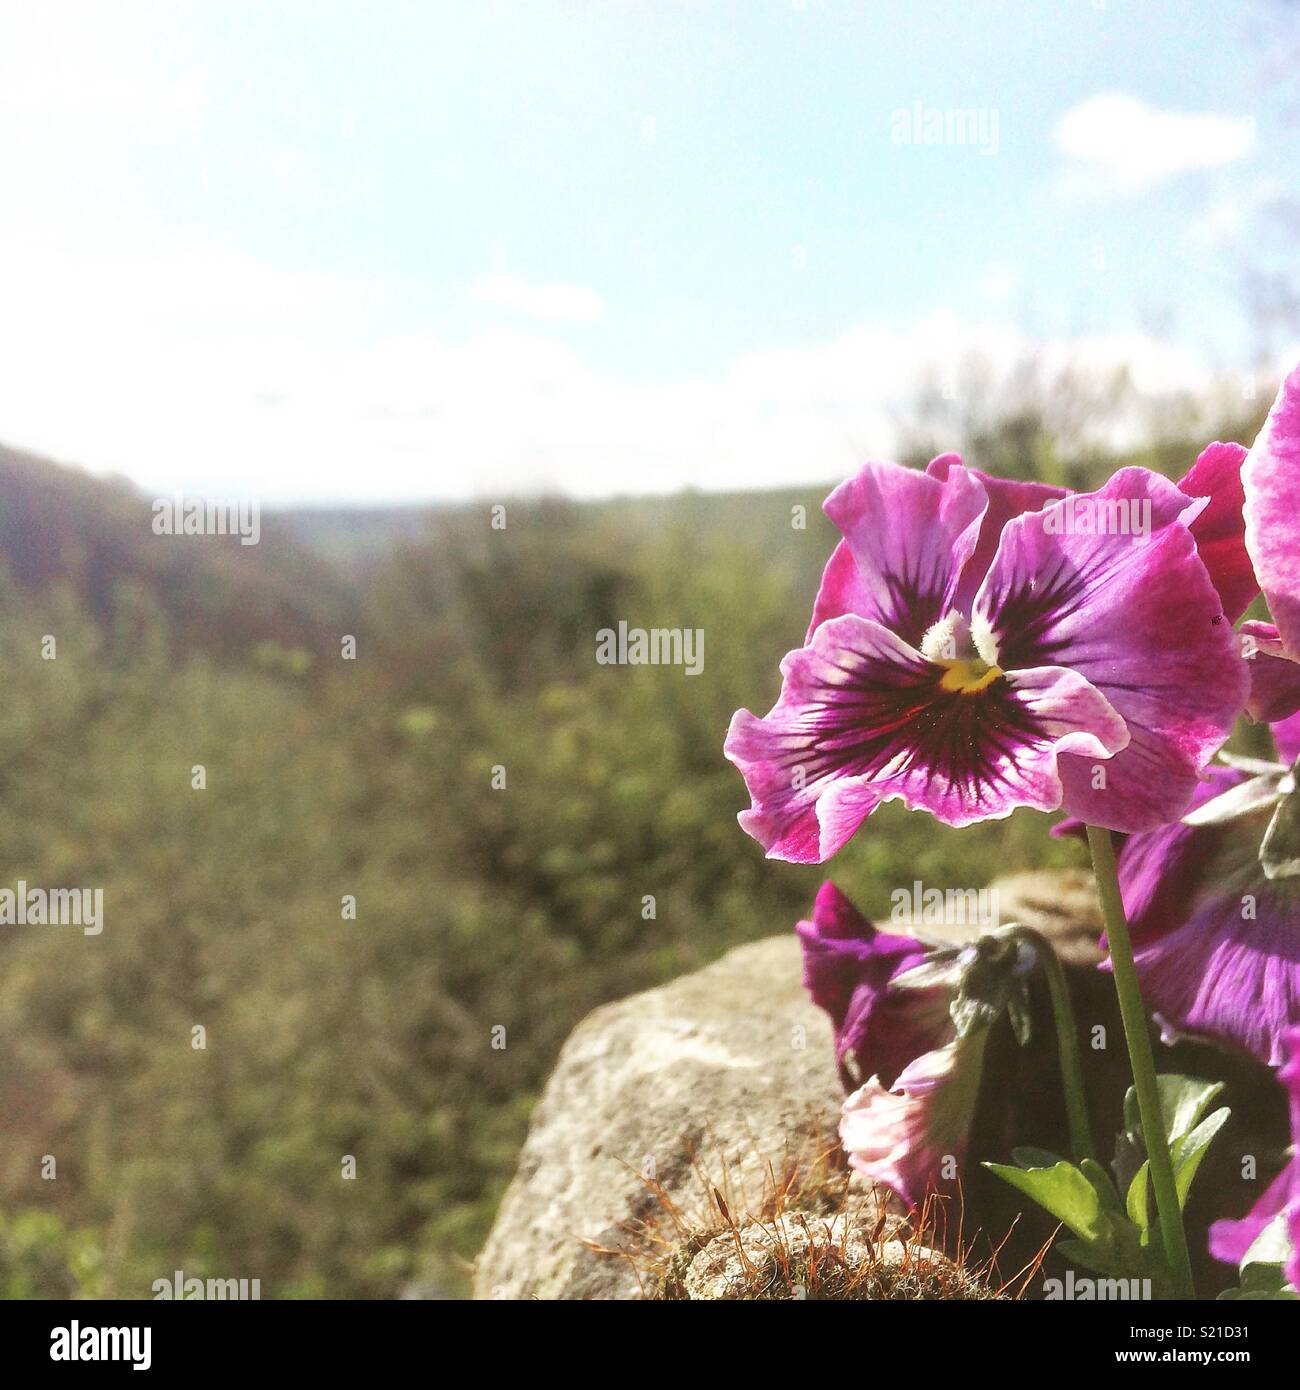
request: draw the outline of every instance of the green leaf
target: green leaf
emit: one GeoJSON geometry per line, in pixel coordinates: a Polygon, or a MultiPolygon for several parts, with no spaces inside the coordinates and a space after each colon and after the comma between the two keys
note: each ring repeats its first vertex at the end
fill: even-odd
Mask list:
{"type": "Polygon", "coordinates": [[[1116,1263],[1116,1255],[1114,1247],[1108,1242],[1099,1244],[1075,1239],[1064,1239],[1057,1242],[1056,1251],[1071,1264],[1102,1274],[1118,1274],[1120,1271],[1116,1263]]]}
{"type": "Polygon", "coordinates": [[[1043,1207],[1077,1235],[1090,1242],[1104,1241],[1109,1233],[1099,1194],[1085,1174],[1068,1162],[1062,1161],[1048,1167],[1019,1168],[987,1162],[984,1166],[1043,1207]]]}
{"type": "Polygon", "coordinates": [[[1255,1263],[1244,1268],[1241,1274],[1241,1287],[1243,1291],[1276,1292],[1288,1286],[1281,1265],[1273,1263],[1255,1263]]]}
{"type": "MultiPolygon", "coordinates": [[[[1208,1083],[1196,1078],[1167,1074],[1158,1076],[1160,1105],[1168,1143],[1172,1146],[1194,1129],[1212,1102],[1224,1090],[1224,1083],[1208,1083]]],[[[1125,1097],[1124,1106],[1125,1127],[1133,1134],[1141,1133],[1140,1116],[1135,1088],[1131,1087],[1125,1097]]]]}
{"type": "Polygon", "coordinates": [[[1093,1158],[1083,1158],[1078,1166],[1092,1184],[1098,1194],[1104,1208],[1123,1218],[1125,1211],[1118,1192],[1107,1170],[1093,1158]]]}
{"type": "Polygon", "coordinates": [[[1126,1205],[1127,1213],[1132,1222],[1145,1234],[1150,1228],[1150,1204],[1149,1161],[1143,1161],[1133,1178],[1128,1189],[1126,1205]]]}
{"type": "Polygon", "coordinates": [[[1105,1275],[1129,1278],[1150,1278],[1158,1287],[1162,1287],[1165,1273],[1158,1260],[1151,1252],[1136,1243],[1136,1231],[1125,1223],[1134,1240],[1111,1240],[1101,1244],[1093,1244],[1080,1240],[1062,1240],[1057,1243],[1056,1251],[1072,1264],[1105,1275]]]}
{"type": "Polygon", "coordinates": [[[1180,1209],[1185,1206],[1191,1186],[1201,1162],[1210,1145],[1230,1115],[1229,1107],[1221,1107],[1203,1120],[1190,1132],[1174,1143],[1171,1154],[1180,1209]]]}
{"type": "Polygon", "coordinates": [[[1053,1167],[1059,1164],[1069,1162],[1063,1156],[1047,1150],[1031,1146],[1018,1146],[1012,1150],[1012,1158],[1016,1166],[1024,1169],[1053,1167]]]}
{"type": "Polygon", "coordinates": [[[988,1163],[983,1165],[1051,1213],[1080,1239],[1061,1241],[1057,1249],[1079,1266],[1108,1275],[1149,1278],[1162,1286],[1168,1278],[1159,1252],[1146,1241],[1145,1233],[1126,1216],[1118,1193],[1103,1166],[1087,1158],[1078,1167],[1046,1151],[1032,1148],[1018,1148],[1012,1153],[1019,1167],[988,1163]]]}

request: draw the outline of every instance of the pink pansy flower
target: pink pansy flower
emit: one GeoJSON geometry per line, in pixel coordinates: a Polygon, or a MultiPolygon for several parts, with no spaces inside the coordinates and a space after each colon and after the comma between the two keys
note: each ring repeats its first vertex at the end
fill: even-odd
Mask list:
{"type": "Polygon", "coordinates": [[[1192,799],[1200,768],[1221,744],[1246,697],[1247,669],[1189,525],[1214,505],[1141,468],[1123,468],[1095,493],[1062,495],[1058,489],[988,478],[945,454],[923,472],[873,461],[831,494],[824,508],[844,536],[826,566],[805,645],[784,658],[781,697],[763,719],[741,709],[733,718],[724,751],[743,773],[753,803],[739,821],[773,858],[820,863],[834,854],[879,804],[896,798],[953,826],[1006,816],[1019,806],[1068,810],[1092,822],[1125,831],[1147,830],[1177,817],[1192,799]]]}
{"type": "Polygon", "coordinates": [[[1300,365],[1284,381],[1267,419],[1241,469],[1244,500],[1245,543],[1285,654],[1293,660],[1300,660],[1300,500],[1300,365]]]}
{"type": "Polygon", "coordinates": [[[1262,590],[1273,621],[1247,621],[1240,629],[1242,648],[1252,679],[1246,710],[1257,722],[1275,722],[1300,709],[1300,365],[1285,378],[1258,438],[1249,451],[1236,444],[1215,443],[1207,447],[1180,486],[1187,494],[1209,498],[1205,512],[1192,523],[1200,553],[1220,593],[1228,620],[1234,623],[1262,590]]]}
{"type": "Polygon", "coordinates": [[[1244,624],[1246,655],[1251,658],[1252,678],[1250,713],[1259,720],[1277,720],[1300,709],[1300,369],[1298,365],[1283,382],[1267,420],[1242,466],[1244,538],[1256,578],[1268,604],[1272,623],[1244,624]]]}

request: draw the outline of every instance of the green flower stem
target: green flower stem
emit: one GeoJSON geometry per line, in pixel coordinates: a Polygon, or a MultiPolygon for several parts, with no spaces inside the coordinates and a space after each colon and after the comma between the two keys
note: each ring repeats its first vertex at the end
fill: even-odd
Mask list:
{"type": "Polygon", "coordinates": [[[1073,1156],[1076,1162],[1095,1157],[1088,1113],[1077,1026],[1064,970],[1050,942],[1038,932],[1018,925],[1013,933],[1032,947],[1045,972],[1057,1032],[1059,1059],[1073,1156]]]}
{"type": "Polygon", "coordinates": [[[1111,831],[1088,824],[1087,835],[1092,856],[1115,983],[1118,996],[1158,1212],[1162,1241],[1176,1296],[1187,1299],[1195,1296],[1189,1257],[1148,1030],[1147,1011],[1140,993],[1118,879],[1111,831]]]}

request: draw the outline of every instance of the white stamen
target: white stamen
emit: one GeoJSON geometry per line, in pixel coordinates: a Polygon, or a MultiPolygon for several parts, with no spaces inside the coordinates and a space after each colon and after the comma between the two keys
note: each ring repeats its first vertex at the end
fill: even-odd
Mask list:
{"type": "Polygon", "coordinates": [[[935,623],[927,630],[920,644],[921,654],[931,661],[956,660],[962,655],[961,648],[968,634],[966,619],[959,611],[953,610],[935,623]]]}
{"type": "Polygon", "coordinates": [[[999,665],[999,653],[994,630],[987,616],[977,611],[973,616],[971,623],[971,636],[977,651],[982,660],[991,667],[999,665]]]}

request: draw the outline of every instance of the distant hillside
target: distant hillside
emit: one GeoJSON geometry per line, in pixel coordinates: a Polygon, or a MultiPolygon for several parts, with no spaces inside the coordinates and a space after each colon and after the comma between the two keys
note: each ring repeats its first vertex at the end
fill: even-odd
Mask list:
{"type": "Polygon", "coordinates": [[[277,525],[297,543],[315,552],[352,578],[363,575],[390,559],[395,546],[425,542],[433,533],[443,509],[430,506],[413,505],[404,507],[351,508],[333,507],[301,507],[271,513],[277,525]]]}
{"type": "MultiPolygon", "coordinates": [[[[803,509],[801,520],[810,533],[832,536],[820,505],[837,480],[822,484],[757,492],[707,493],[691,490],[664,496],[625,496],[582,502],[553,497],[505,499],[507,530],[541,530],[558,536],[572,530],[598,536],[617,536],[621,547],[649,543],[668,535],[693,536],[702,544],[739,538],[758,543],[776,559],[789,560],[788,536],[796,524],[796,506],[803,509]]],[[[458,555],[488,562],[492,555],[491,502],[373,508],[303,507],[274,513],[275,520],[294,540],[318,553],[354,580],[369,576],[392,560],[396,552],[431,549],[445,556],[449,546],[458,555]]]]}
{"type": "Polygon", "coordinates": [[[278,518],[263,516],[259,544],[244,546],[236,536],[157,536],[152,530],[152,502],[123,481],[95,477],[79,469],[0,447],[0,561],[21,591],[40,591],[58,584],[68,584],[99,621],[108,621],[115,587],[133,581],[151,593],[170,618],[175,639],[185,647],[224,656],[240,655],[264,640],[314,651],[337,650],[338,634],[358,611],[357,594],[345,575],[324,556],[299,542],[278,518]]]}
{"type": "MultiPolygon", "coordinates": [[[[505,594],[491,576],[507,553],[494,545],[491,502],[368,508],[305,507],[263,511],[260,544],[244,547],[236,537],[166,537],[153,534],[150,500],[126,483],[0,447],[0,560],[21,588],[33,591],[67,581],[102,622],[110,612],[112,588],[129,579],[143,584],[169,613],[177,639],[188,647],[226,655],[243,654],[260,642],[336,652],[339,632],[350,631],[373,602],[387,613],[370,613],[382,625],[414,621],[413,614],[398,616],[390,599],[394,569],[420,574],[420,605],[442,611],[458,585],[477,585],[484,615],[507,602],[522,615],[555,598],[556,564],[580,568],[584,549],[614,569],[672,537],[676,564],[698,564],[739,544],[788,576],[809,596],[836,536],[820,507],[835,482],[760,492],[708,493],[689,490],[669,496],[622,496],[584,503],[557,498],[505,499],[509,537],[533,542],[532,571],[514,575],[505,594]]],[[[1033,428],[1004,431],[967,446],[968,461],[1005,476],[1051,476],[1076,487],[1095,487],[1119,463],[1144,464],[1176,477],[1186,470],[1204,441],[1171,434],[1152,446],[1121,457],[1074,457],[1032,421],[1033,428]]],[[[1218,437],[1250,439],[1259,421],[1249,416],[1220,428],[1218,437]]],[[[922,462],[929,452],[919,448],[909,462],[922,462]]],[[[409,599],[413,586],[399,580],[409,599]]]]}

